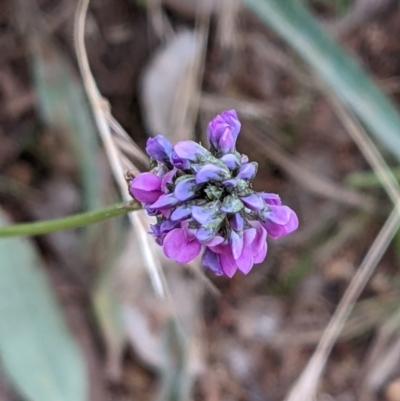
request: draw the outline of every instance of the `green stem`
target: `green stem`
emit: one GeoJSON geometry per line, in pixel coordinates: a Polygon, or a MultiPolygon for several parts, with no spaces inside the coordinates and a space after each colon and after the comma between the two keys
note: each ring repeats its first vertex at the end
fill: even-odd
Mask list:
{"type": "Polygon", "coordinates": [[[131,202],[115,204],[99,210],[78,214],[62,218],[42,221],[38,222],[17,224],[0,228],[0,237],[21,236],[30,236],[50,233],[57,231],[67,230],[96,223],[134,211],[142,208],[140,204],[134,201],[131,202]]]}

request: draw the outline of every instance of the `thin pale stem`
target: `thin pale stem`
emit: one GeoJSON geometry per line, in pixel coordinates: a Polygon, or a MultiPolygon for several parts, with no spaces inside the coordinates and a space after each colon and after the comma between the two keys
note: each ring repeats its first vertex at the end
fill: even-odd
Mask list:
{"type": "Polygon", "coordinates": [[[15,224],[10,226],[0,227],[0,237],[23,236],[31,236],[45,234],[57,231],[67,230],[85,226],[103,221],[115,217],[127,214],[130,212],[141,209],[141,205],[136,202],[132,201],[128,202],[115,204],[99,210],[87,212],[70,216],[63,218],[42,221],[30,223],[15,224]]]}
{"type": "MultiPolygon", "coordinates": [[[[121,193],[122,199],[126,201],[131,199],[126,184],[124,176],[124,171],[121,160],[121,153],[114,142],[110,126],[106,116],[110,113],[108,107],[108,103],[101,96],[91,72],[85,45],[85,25],[86,15],[90,0],[79,0],[75,20],[75,28],[74,32],[77,58],[85,89],[94,114],[94,118],[108,158],[110,166],[121,193]]],[[[160,263],[156,258],[147,237],[146,231],[148,231],[148,220],[145,221],[141,219],[140,213],[129,214],[131,223],[138,235],[138,240],[140,244],[140,250],[143,258],[149,271],[151,280],[158,295],[162,297],[165,296],[165,282],[160,263]]],[[[137,170],[132,164],[132,169],[137,170]]]]}

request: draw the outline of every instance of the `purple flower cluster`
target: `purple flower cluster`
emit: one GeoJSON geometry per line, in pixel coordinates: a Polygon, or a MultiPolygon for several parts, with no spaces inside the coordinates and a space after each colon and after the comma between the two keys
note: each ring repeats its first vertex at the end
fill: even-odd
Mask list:
{"type": "Polygon", "coordinates": [[[182,141],[172,146],[168,140],[160,135],[148,140],[146,150],[152,161],[153,169],[149,172],[141,173],[129,182],[129,190],[131,195],[143,204],[149,215],[157,216],[157,222],[151,228],[157,243],[162,247],[166,256],[180,263],[188,263],[203,251],[202,264],[218,275],[226,275],[231,278],[238,269],[246,275],[256,263],[260,263],[265,259],[267,251],[267,235],[275,239],[293,232],[298,226],[298,219],[294,211],[287,206],[282,205],[278,195],[253,191],[251,183],[257,171],[257,163],[248,161],[248,157],[237,152],[235,146],[241,125],[234,109],[217,115],[209,124],[207,133],[210,144],[210,151],[194,141],[182,141]]]}

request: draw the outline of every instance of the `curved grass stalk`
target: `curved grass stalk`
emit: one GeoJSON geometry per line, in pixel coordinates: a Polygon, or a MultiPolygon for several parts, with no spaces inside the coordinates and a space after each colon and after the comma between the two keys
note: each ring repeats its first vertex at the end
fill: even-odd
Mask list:
{"type": "MultiPolygon", "coordinates": [[[[88,98],[94,114],[94,118],[115,180],[119,188],[123,200],[127,201],[131,198],[126,185],[121,158],[121,154],[113,140],[111,127],[107,118],[109,111],[108,103],[101,95],[91,72],[85,45],[85,26],[86,16],[90,0],[79,0],[75,16],[75,27],[74,34],[77,59],[83,82],[88,98]]],[[[137,233],[140,246],[140,251],[145,262],[154,288],[158,296],[164,297],[166,293],[166,289],[165,280],[160,263],[156,258],[147,237],[146,230],[147,225],[141,218],[140,213],[129,214],[130,221],[137,233]]]]}

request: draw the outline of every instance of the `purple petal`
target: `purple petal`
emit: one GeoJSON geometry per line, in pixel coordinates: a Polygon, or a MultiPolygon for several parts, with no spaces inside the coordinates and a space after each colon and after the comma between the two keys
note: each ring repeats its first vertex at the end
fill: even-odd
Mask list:
{"type": "Polygon", "coordinates": [[[165,237],[167,233],[176,228],[179,223],[173,222],[169,220],[164,220],[154,225],[150,225],[152,232],[150,233],[156,237],[156,242],[160,245],[162,245],[164,237],[165,237]]]}
{"type": "Polygon", "coordinates": [[[165,219],[169,219],[172,212],[170,208],[171,207],[166,207],[168,208],[162,208],[158,210],[161,214],[165,219]]]}
{"type": "Polygon", "coordinates": [[[203,244],[210,248],[215,247],[222,244],[225,240],[222,236],[216,235],[210,240],[203,244]]]}
{"type": "Polygon", "coordinates": [[[145,172],[147,173],[142,173],[137,176],[130,182],[129,187],[129,191],[132,196],[139,201],[148,204],[155,202],[162,194],[161,189],[161,179],[150,172],[145,172]]]}
{"type": "Polygon", "coordinates": [[[243,234],[244,242],[244,247],[249,248],[251,247],[251,245],[255,239],[257,234],[257,230],[254,228],[248,228],[250,229],[246,229],[243,234]]]}
{"type": "Polygon", "coordinates": [[[175,222],[185,219],[189,218],[191,215],[191,206],[185,205],[179,205],[181,206],[177,206],[170,216],[170,219],[175,222]]]}
{"type": "Polygon", "coordinates": [[[178,254],[179,256],[181,249],[185,247],[188,241],[182,230],[177,228],[168,233],[164,241],[163,249],[166,256],[174,260],[178,254]]]}
{"type": "Polygon", "coordinates": [[[157,244],[162,244],[164,235],[162,234],[160,229],[161,223],[156,223],[158,224],[150,225],[151,232],[148,233],[153,236],[154,236],[157,244]]]}
{"type": "Polygon", "coordinates": [[[182,180],[178,182],[175,188],[174,194],[178,200],[183,201],[189,200],[189,199],[194,197],[195,195],[196,186],[196,182],[194,177],[190,177],[188,178],[182,179],[182,180]]]}
{"type": "Polygon", "coordinates": [[[295,213],[287,206],[279,206],[269,205],[268,210],[264,214],[268,220],[280,225],[284,225],[287,224],[290,219],[291,215],[291,213],[295,213]]]}
{"type": "Polygon", "coordinates": [[[252,268],[254,264],[253,254],[252,253],[250,248],[244,248],[243,251],[238,259],[236,259],[236,263],[240,271],[245,274],[248,274],[252,268]]]}
{"type": "Polygon", "coordinates": [[[289,221],[286,225],[286,229],[287,233],[288,234],[298,229],[299,223],[297,214],[292,210],[292,212],[289,221]]]}
{"type": "Polygon", "coordinates": [[[265,259],[267,252],[267,244],[266,240],[267,236],[267,232],[260,222],[256,221],[251,222],[252,226],[256,229],[256,235],[254,239],[251,244],[251,249],[253,257],[253,263],[261,263],[265,259]]]}
{"type": "Polygon", "coordinates": [[[180,202],[178,200],[174,195],[175,194],[165,194],[160,196],[156,202],[149,206],[154,209],[161,209],[170,207],[175,205],[180,202]]]}
{"type": "Polygon", "coordinates": [[[233,188],[237,186],[237,184],[238,184],[236,179],[230,179],[222,182],[223,186],[227,187],[228,188],[233,188]]]}
{"type": "Polygon", "coordinates": [[[149,216],[157,216],[159,213],[159,211],[155,209],[153,209],[148,205],[144,205],[144,208],[149,216]]]}
{"type": "Polygon", "coordinates": [[[175,167],[182,170],[188,170],[190,167],[190,161],[186,159],[180,157],[173,151],[171,156],[170,159],[171,164],[175,167]]]}
{"type": "Polygon", "coordinates": [[[220,202],[211,202],[203,206],[192,206],[192,215],[193,219],[197,221],[198,223],[202,225],[206,225],[211,224],[214,216],[218,210],[218,208],[220,204],[220,202]]]}
{"type": "Polygon", "coordinates": [[[277,205],[277,206],[281,205],[281,200],[279,196],[279,195],[272,193],[259,192],[258,195],[264,200],[266,204],[271,205],[277,205]]]}
{"type": "Polygon", "coordinates": [[[172,146],[170,142],[164,137],[160,135],[158,135],[153,138],[149,138],[147,142],[146,149],[147,154],[154,159],[161,162],[168,161],[172,153],[172,146]]]}
{"type": "Polygon", "coordinates": [[[235,150],[235,146],[236,140],[233,136],[231,131],[227,128],[223,133],[219,141],[219,148],[223,154],[234,151],[235,150]]]}
{"type": "Polygon", "coordinates": [[[256,162],[250,162],[252,163],[247,163],[242,165],[238,172],[237,177],[238,178],[249,180],[253,179],[257,171],[258,165],[256,162]]]}
{"type": "Polygon", "coordinates": [[[194,162],[197,161],[198,157],[207,155],[208,151],[204,147],[197,143],[193,141],[185,140],[187,141],[182,141],[177,143],[174,147],[174,151],[177,156],[183,159],[189,160],[194,162]]]}
{"type": "Polygon", "coordinates": [[[210,181],[221,181],[225,180],[230,177],[228,171],[221,167],[217,166],[213,164],[206,164],[200,169],[196,175],[196,183],[199,184],[204,183],[210,181]]]}
{"type": "Polygon", "coordinates": [[[173,179],[177,171],[176,167],[165,174],[162,179],[161,185],[161,189],[162,189],[164,193],[166,193],[170,192],[168,186],[169,186],[173,183],[173,179]]]}
{"type": "Polygon", "coordinates": [[[241,197],[241,200],[247,208],[256,211],[262,210],[265,206],[264,201],[256,194],[252,194],[245,197],[241,197]]]}
{"type": "Polygon", "coordinates": [[[209,269],[219,276],[223,274],[223,272],[219,257],[220,256],[208,249],[206,249],[203,255],[201,262],[201,266],[205,267],[209,269]]]}
{"type": "Polygon", "coordinates": [[[223,118],[225,118],[229,123],[232,128],[232,133],[236,140],[239,134],[241,126],[241,124],[238,118],[236,111],[232,109],[228,111],[225,111],[221,114],[223,118]]]}
{"type": "Polygon", "coordinates": [[[139,189],[148,191],[159,190],[161,189],[161,179],[152,173],[148,172],[144,172],[146,173],[141,173],[134,178],[131,182],[131,187],[136,188],[134,189],[139,189]]]}
{"type": "Polygon", "coordinates": [[[175,258],[176,262],[181,263],[187,263],[194,259],[194,258],[198,256],[202,248],[200,243],[195,239],[194,239],[190,241],[189,241],[185,247],[180,251],[179,255],[175,258]]]}
{"type": "Polygon", "coordinates": [[[234,150],[235,145],[241,126],[236,113],[234,109],[229,111],[225,111],[217,116],[209,123],[208,128],[207,136],[209,141],[213,148],[219,151],[221,150],[225,153],[234,150]]]}
{"type": "Polygon", "coordinates": [[[215,234],[215,230],[210,228],[202,227],[200,227],[196,232],[196,237],[199,241],[203,243],[211,240],[212,238],[215,234]]]}
{"type": "Polygon", "coordinates": [[[253,253],[253,260],[254,264],[262,263],[267,255],[268,245],[266,241],[262,246],[258,253],[256,254],[253,253]]]}
{"type": "Polygon", "coordinates": [[[166,233],[177,227],[180,224],[176,222],[169,220],[164,220],[166,221],[162,221],[160,225],[160,232],[161,234],[166,233]]]}
{"type": "Polygon", "coordinates": [[[191,240],[196,238],[195,236],[197,229],[195,228],[190,228],[189,225],[191,224],[188,224],[194,221],[192,220],[188,220],[188,219],[181,222],[181,228],[183,231],[185,235],[188,240],[191,240]]]}
{"type": "Polygon", "coordinates": [[[266,216],[266,221],[262,223],[262,224],[272,238],[276,239],[282,236],[284,236],[294,231],[298,228],[298,218],[296,214],[293,210],[286,206],[268,206],[271,210],[263,214],[264,219],[266,216]]]}
{"type": "Polygon", "coordinates": [[[229,154],[224,155],[220,160],[225,164],[228,169],[232,171],[240,167],[240,163],[236,155],[231,153],[227,153],[229,154]]]}
{"type": "Polygon", "coordinates": [[[150,225],[151,232],[149,234],[156,236],[159,236],[161,234],[161,230],[160,229],[161,223],[155,223],[157,224],[150,225]]]}
{"type": "Polygon", "coordinates": [[[239,214],[241,213],[235,213],[229,220],[231,228],[237,231],[241,231],[243,230],[244,222],[243,217],[239,214]]]}
{"type": "Polygon", "coordinates": [[[233,230],[232,230],[230,235],[229,242],[230,246],[231,246],[233,258],[236,260],[239,258],[242,253],[244,244],[243,237],[238,234],[233,230]]]}
{"type": "Polygon", "coordinates": [[[228,243],[224,238],[224,240],[223,242],[214,246],[209,246],[208,244],[212,243],[213,239],[209,241],[204,244],[209,247],[212,251],[218,254],[228,253],[230,252],[231,254],[231,249],[228,243]]]}
{"type": "Polygon", "coordinates": [[[251,247],[253,255],[258,255],[266,242],[267,236],[267,232],[260,222],[256,221],[250,223],[255,228],[256,232],[254,239],[251,244],[251,247]]]}
{"type": "Polygon", "coordinates": [[[226,275],[230,278],[232,278],[236,271],[238,267],[229,248],[228,247],[229,251],[228,252],[222,253],[219,256],[221,264],[222,269],[226,275]]]}
{"type": "Polygon", "coordinates": [[[179,263],[187,263],[196,257],[200,253],[201,249],[201,244],[196,240],[188,240],[182,230],[183,229],[174,229],[168,233],[164,239],[163,245],[163,249],[166,256],[173,259],[179,263]]]}

